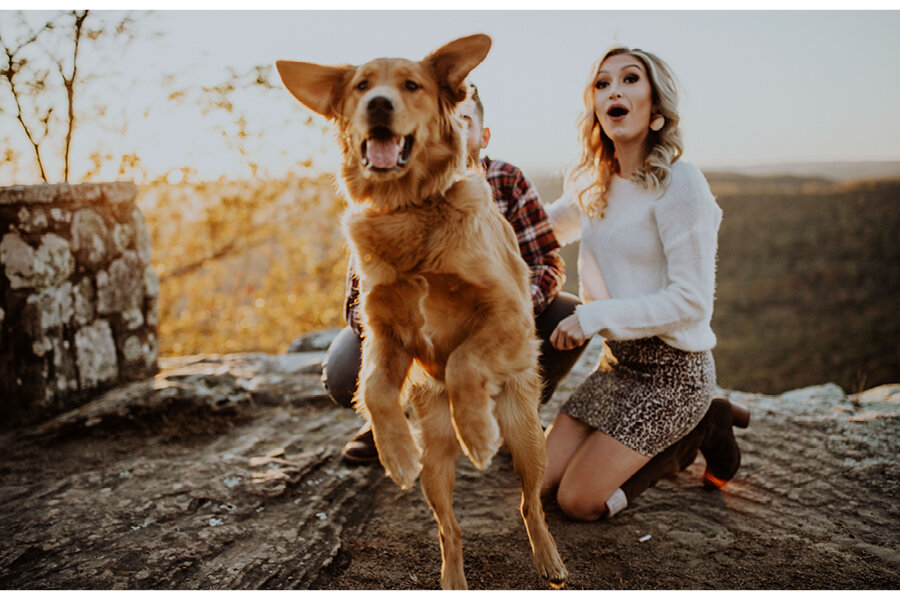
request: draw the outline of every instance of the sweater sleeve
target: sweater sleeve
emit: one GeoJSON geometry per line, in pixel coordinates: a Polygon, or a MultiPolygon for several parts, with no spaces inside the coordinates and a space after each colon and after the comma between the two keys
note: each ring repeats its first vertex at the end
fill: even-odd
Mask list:
{"type": "Polygon", "coordinates": [[[553,231],[560,245],[564,246],[579,240],[581,236],[581,218],[582,212],[573,194],[566,194],[552,204],[545,207],[553,231]]]}
{"type": "Polygon", "coordinates": [[[693,167],[688,176],[673,182],[653,209],[665,258],[668,284],[657,292],[633,298],[599,300],[577,307],[576,312],[581,326],[587,337],[598,333],[611,340],[639,339],[686,329],[711,319],[715,282],[717,235],[722,213],[699,170],[693,167]]]}

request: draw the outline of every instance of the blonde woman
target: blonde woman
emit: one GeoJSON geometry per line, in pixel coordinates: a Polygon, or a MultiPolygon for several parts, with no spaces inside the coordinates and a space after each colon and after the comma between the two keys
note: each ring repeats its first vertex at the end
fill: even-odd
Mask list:
{"type": "Polygon", "coordinates": [[[687,466],[701,450],[707,459],[706,481],[720,484],[733,476],[741,460],[731,425],[746,426],[750,414],[720,398],[713,401],[715,369],[711,352],[716,340],[710,325],[713,307],[717,234],[722,214],[700,170],[679,159],[682,153],[675,81],[667,64],[649,52],[614,47],[595,64],[584,94],[585,110],[581,122],[582,158],[569,177],[566,195],[546,210],[561,245],[581,239],[579,267],[583,305],[559,324],[550,341],[559,350],[581,346],[593,335],[602,335],[615,360],[592,373],[565,404],[547,431],[549,462],[542,488],[546,497],[555,492],[559,507],[571,517],[589,521],[618,512],[635,496],[665,474],[687,466]]]}

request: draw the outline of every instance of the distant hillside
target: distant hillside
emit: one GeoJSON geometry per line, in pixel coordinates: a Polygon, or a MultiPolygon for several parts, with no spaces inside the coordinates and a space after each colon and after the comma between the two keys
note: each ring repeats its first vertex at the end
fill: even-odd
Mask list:
{"type": "Polygon", "coordinates": [[[730,172],[704,172],[714,194],[718,197],[724,194],[755,193],[816,193],[826,190],[840,184],[832,180],[821,177],[786,174],[766,176],[755,176],[730,172]]]}
{"type": "MultiPolygon", "coordinates": [[[[782,175],[773,177],[753,177],[741,173],[708,173],[710,184],[724,213],[719,242],[718,287],[713,326],[720,340],[714,352],[721,386],[733,389],[771,393],[827,382],[836,382],[849,393],[884,383],[900,383],[900,233],[900,180],[839,183],[817,176],[782,175]]],[[[567,290],[577,293],[577,245],[563,249],[568,273],[567,290]]],[[[562,189],[560,177],[533,179],[543,198],[554,201],[562,189]]]]}
{"type": "MultiPolygon", "coordinates": [[[[845,161],[839,162],[786,163],[781,164],[732,167],[705,167],[698,165],[710,181],[717,180],[732,181],[742,177],[745,181],[756,180],[755,184],[765,184],[782,182],[788,185],[801,181],[814,182],[848,182],[864,180],[900,179],[900,161],[858,162],[845,161]]],[[[561,170],[527,169],[526,174],[538,185],[542,192],[541,185],[545,185],[548,193],[545,199],[550,202],[558,198],[562,187],[561,170]]]]}
{"type": "Polygon", "coordinates": [[[703,168],[708,177],[715,173],[733,173],[758,177],[774,177],[787,175],[799,177],[820,178],[833,181],[846,182],[858,180],[885,179],[893,179],[900,178],[900,161],[887,161],[873,162],[860,161],[856,162],[825,162],[803,163],[789,163],[774,165],[760,165],[747,167],[703,168]]]}
{"type": "Polygon", "coordinates": [[[720,236],[717,301],[712,325],[719,336],[719,344],[714,353],[719,366],[721,383],[726,387],[772,393],[833,380],[849,392],[900,380],[900,243],[900,181],[840,185],[818,193],[801,192],[720,194],[717,198],[724,213],[720,236]]]}

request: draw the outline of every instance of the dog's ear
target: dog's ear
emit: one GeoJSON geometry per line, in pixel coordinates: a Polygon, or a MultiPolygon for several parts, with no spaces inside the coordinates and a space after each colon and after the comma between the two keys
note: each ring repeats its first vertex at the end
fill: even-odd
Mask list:
{"type": "Polygon", "coordinates": [[[327,66],[310,63],[280,60],[276,62],[276,67],[283,82],[288,91],[302,103],[314,111],[330,119],[338,117],[337,111],[345,79],[354,67],[349,65],[327,66]]]}
{"type": "Polygon", "coordinates": [[[439,84],[448,91],[455,102],[461,102],[465,97],[465,90],[461,89],[461,85],[472,70],[486,58],[491,46],[491,38],[483,33],[458,39],[447,44],[429,54],[424,61],[432,66],[437,77],[439,84]]]}

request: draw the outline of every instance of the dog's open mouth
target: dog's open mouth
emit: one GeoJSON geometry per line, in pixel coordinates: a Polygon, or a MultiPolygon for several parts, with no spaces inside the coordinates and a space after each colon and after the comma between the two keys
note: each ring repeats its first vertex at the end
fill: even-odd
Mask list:
{"type": "Polygon", "coordinates": [[[625,108],[621,106],[615,106],[610,108],[607,112],[609,116],[614,118],[619,117],[626,115],[629,111],[625,108]]]}
{"type": "Polygon", "coordinates": [[[385,127],[376,127],[370,132],[370,137],[363,141],[361,149],[363,165],[375,171],[388,171],[407,166],[415,139],[413,135],[400,136],[395,134],[385,127]]]}

